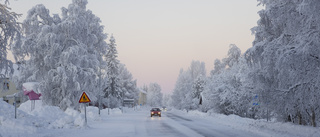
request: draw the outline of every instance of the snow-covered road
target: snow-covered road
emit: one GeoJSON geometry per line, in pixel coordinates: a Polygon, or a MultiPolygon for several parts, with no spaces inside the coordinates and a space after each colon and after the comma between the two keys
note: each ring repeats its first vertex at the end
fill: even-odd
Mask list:
{"type": "Polygon", "coordinates": [[[143,110],[145,111],[133,111],[127,112],[121,115],[114,115],[109,117],[105,117],[100,120],[102,121],[92,121],[88,123],[89,127],[81,130],[70,130],[67,132],[61,132],[54,135],[65,136],[86,137],[90,136],[103,137],[107,136],[118,137],[132,137],[130,136],[139,137],[164,137],[162,136],[171,137],[199,137],[203,136],[210,137],[235,137],[233,136],[242,137],[240,136],[247,137],[254,136],[252,137],[262,136],[246,131],[238,130],[231,127],[212,122],[202,118],[194,118],[190,119],[180,115],[177,115],[173,112],[163,112],[162,117],[150,117],[149,111],[143,110]]]}
{"type": "Polygon", "coordinates": [[[232,127],[224,125],[210,121],[207,119],[199,118],[195,118],[189,119],[182,116],[176,115],[173,113],[169,113],[167,114],[168,118],[169,118],[173,119],[179,123],[202,135],[202,136],[209,137],[250,137],[250,136],[254,137],[261,136],[250,132],[237,129],[235,129],[232,127]]]}
{"type": "Polygon", "coordinates": [[[88,119],[88,126],[84,126],[84,114],[74,110],[69,109],[63,111],[56,107],[50,106],[40,107],[30,113],[28,106],[30,102],[20,106],[18,119],[14,119],[12,115],[14,110],[12,106],[0,101],[0,129],[0,137],[57,137],[55,136],[67,137],[127,137],[200,137],[204,136],[209,137],[281,137],[320,137],[320,128],[316,128],[304,126],[295,125],[291,123],[269,122],[262,120],[255,120],[247,118],[242,118],[235,115],[225,115],[214,113],[205,113],[197,111],[189,111],[173,110],[162,113],[162,117],[150,117],[149,108],[143,108],[136,110],[126,108],[123,113],[118,109],[110,110],[110,116],[107,109],[101,110],[101,117],[97,114],[98,110],[96,107],[88,107],[87,111],[88,119]]]}
{"type": "Polygon", "coordinates": [[[162,117],[156,117],[158,116],[150,117],[149,111],[131,111],[125,113],[121,115],[111,115],[107,117],[102,118],[100,122],[94,121],[88,122],[88,128],[81,130],[74,131],[64,133],[60,133],[60,135],[65,136],[87,137],[90,136],[103,137],[107,136],[118,137],[132,137],[130,136],[139,137],[149,137],[151,136],[156,137],[160,137],[164,136],[169,137],[190,136],[191,137],[202,136],[195,132],[176,122],[167,116],[166,112],[163,113],[162,117]]]}

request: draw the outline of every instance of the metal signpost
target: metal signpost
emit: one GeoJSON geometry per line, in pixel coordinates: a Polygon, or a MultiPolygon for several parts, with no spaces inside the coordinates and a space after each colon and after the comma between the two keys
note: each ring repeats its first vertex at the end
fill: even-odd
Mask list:
{"type": "Polygon", "coordinates": [[[15,119],[17,119],[17,104],[20,103],[20,98],[16,96],[18,95],[15,94],[13,95],[8,95],[3,97],[6,99],[13,98],[14,100],[13,104],[15,108],[15,119]]]}
{"type": "Polygon", "coordinates": [[[258,95],[256,95],[253,100],[254,104],[253,102],[253,106],[258,106],[259,104],[258,100],[259,102],[258,98],[258,95]]]}
{"type": "MultiPolygon", "coordinates": [[[[79,103],[88,103],[91,102],[91,101],[85,92],[83,92],[79,100],[79,103]]],[[[85,105],[85,124],[87,127],[87,123],[86,110],[86,104],[85,105]]]]}

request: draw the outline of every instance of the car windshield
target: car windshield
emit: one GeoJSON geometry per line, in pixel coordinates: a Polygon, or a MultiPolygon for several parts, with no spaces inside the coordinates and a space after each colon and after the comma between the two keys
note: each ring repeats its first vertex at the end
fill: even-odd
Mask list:
{"type": "Polygon", "coordinates": [[[152,111],[160,111],[160,109],[158,108],[153,108],[152,111]]]}

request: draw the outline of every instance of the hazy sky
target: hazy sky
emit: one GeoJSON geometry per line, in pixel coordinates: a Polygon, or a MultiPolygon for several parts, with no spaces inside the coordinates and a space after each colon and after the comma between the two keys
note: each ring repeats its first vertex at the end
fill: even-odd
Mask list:
{"type": "MultiPolygon", "coordinates": [[[[257,12],[263,7],[257,7],[257,0],[88,0],[87,9],[90,9],[96,16],[100,17],[102,23],[105,27],[105,32],[109,34],[113,34],[116,39],[120,62],[124,64],[133,75],[134,79],[137,79],[139,87],[143,85],[155,82],[161,85],[162,92],[167,93],[172,92],[180,70],[182,68],[186,70],[190,65],[192,60],[205,61],[207,72],[213,69],[213,63],[215,59],[225,58],[230,44],[236,44],[243,52],[252,46],[252,42],[254,37],[251,33],[250,29],[256,25],[259,18],[257,12]]],[[[49,9],[51,14],[61,14],[60,7],[67,7],[71,0],[10,0],[10,6],[13,11],[24,14],[19,21],[24,21],[27,11],[37,4],[43,4],[49,9]]]]}

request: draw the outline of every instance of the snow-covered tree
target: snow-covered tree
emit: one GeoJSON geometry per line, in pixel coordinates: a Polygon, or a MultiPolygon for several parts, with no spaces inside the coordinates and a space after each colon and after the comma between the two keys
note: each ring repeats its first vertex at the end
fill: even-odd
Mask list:
{"type": "Polygon", "coordinates": [[[104,99],[105,97],[108,101],[109,99],[109,104],[111,108],[119,107],[121,104],[121,100],[123,99],[124,93],[121,88],[121,82],[119,73],[119,69],[120,61],[116,58],[118,57],[117,52],[115,40],[113,36],[111,36],[109,45],[107,46],[109,47],[107,52],[104,56],[104,57],[106,61],[106,72],[107,84],[105,85],[104,92],[104,99]]]}
{"type": "Polygon", "coordinates": [[[20,43],[15,43],[13,50],[14,55],[23,63],[23,69],[21,69],[21,75],[18,87],[21,88],[21,84],[25,82],[40,82],[39,89],[42,93],[45,104],[58,106],[63,109],[70,107],[78,108],[79,104],[78,101],[80,96],[83,91],[87,92],[93,102],[96,102],[99,89],[97,83],[99,69],[100,63],[102,59],[102,55],[106,53],[107,47],[105,40],[107,36],[103,31],[104,26],[100,25],[101,20],[89,10],[86,10],[87,0],[73,0],[71,4],[66,8],[62,7],[62,19],[56,14],[50,16],[49,10],[43,5],[37,5],[29,10],[26,18],[23,23],[23,28],[25,35],[24,40],[20,43]]]}
{"type": "Polygon", "coordinates": [[[252,88],[254,87],[252,83],[249,78],[250,69],[241,53],[240,49],[236,45],[232,44],[229,49],[228,56],[221,61],[216,58],[215,65],[216,65],[212,71],[210,76],[206,82],[206,86],[204,87],[204,91],[202,92],[203,100],[203,104],[200,109],[205,112],[211,110],[220,113],[227,114],[234,114],[246,117],[250,117],[251,110],[252,106],[251,102],[254,94],[252,88]]]}
{"type": "Polygon", "coordinates": [[[181,69],[179,75],[175,84],[174,90],[171,97],[172,100],[171,105],[176,108],[179,109],[189,109],[190,107],[185,104],[185,102],[187,98],[187,94],[190,92],[193,92],[191,91],[192,87],[192,82],[190,73],[185,72],[183,69],[181,69]]]}
{"type": "Polygon", "coordinates": [[[172,99],[171,101],[171,95],[169,94],[164,94],[163,96],[162,105],[166,107],[171,106],[172,102],[171,104],[172,99]]]}
{"type": "Polygon", "coordinates": [[[214,69],[210,71],[212,72],[210,73],[211,77],[212,75],[219,74],[225,69],[225,64],[221,64],[223,63],[218,59],[217,58],[214,62],[214,69]]]}
{"type": "Polygon", "coordinates": [[[163,94],[161,92],[161,86],[159,84],[155,83],[150,83],[147,91],[147,104],[153,107],[160,106],[162,105],[163,94]]]}
{"type": "Polygon", "coordinates": [[[316,120],[320,118],[319,97],[320,97],[319,86],[319,60],[320,42],[319,38],[320,34],[320,25],[319,21],[320,17],[320,1],[314,0],[307,1],[299,0],[292,1],[286,0],[280,0],[276,1],[268,0],[258,0],[261,4],[265,5],[265,9],[259,12],[260,18],[257,27],[253,28],[255,35],[254,46],[247,51],[246,56],[248,60],[253,66],[255,74],[254,80],[261,89],[261,93],[264,97],[262,99],[265,104],[270,104],[270,108],[278,115],[280,119],[291,121],[301,124],[308,124],[316,126],[316,120]]]}
{"type": "Polygon", "coordinates": [[[230,43],[228,52],[228,56],[229,57],[225,58],[225,64],[229,66],[227,67],[231,67],[235,64],[238,63],[239,59],[241,55],[241,51],[235,44],[231,44],[230,43]]]}
{"type": "Polygon", "coordinates": [[[193,83],[193,87],[192,85],[193,90],[193,94],[195,102],[196,103],[199,105],[203,104],[202,103],[202,92],[204,91],[205,83],[206,83],[204,78],[202,78],[204,77],[200,75],[193,83]]]}
{"type": "Polygon", "coordinates": [[[200,76],[206,76],[205,62],[204,64],[204,62],[196,61],[192,61],[190,66],[188,70],[191,75],[193,81],[194,81],[200,76]]]}
{"type": "Polygon", "coordinates": [[[148,85],[144,84],[141,88],[142,90],[147,92],[148,90],[148,85]]]}
{"type": "Polygon", "coordinates": [[[136,80],[133,80],[132,74],[128,71],[124,64],[120,64],[119,67],[119,75],[121,86],[121,90],[124,94],[124,99],[133,99],[137,101],[139,98],[139,89],[137,87],[136,80]]]}
{"type": "Polygon", "coordinates": [[[183,69],[181,69],[171,98],[172,98],[172,106],[179,109],[193,110],[198,108],[200,99],[200,92],[196,91],[193,87],[197,79],[201,76],[205,77],[206,75],[205,63],[204,62],[196,61],[192,61],[190,66],[188,70],[187,71],[183,71],[183,69]]]}
{"type": "MultiPolygon", "coordinates": [[[[21,15],[11,11],[11,9],[7,6],[8,0],[6,0],[4,5],[0,3],[0,81],[7,76],[12,74],[14,70],[12,61],[7,59],[8,50],[12,49],[11,45],[14,39],[15,40],[20,40],[20,31],[21,29],[19,24],[17,20],[20,16],[21,15]]],[[[0,87],[1,89],[3,85],[1,83],[0,87]]]]}

